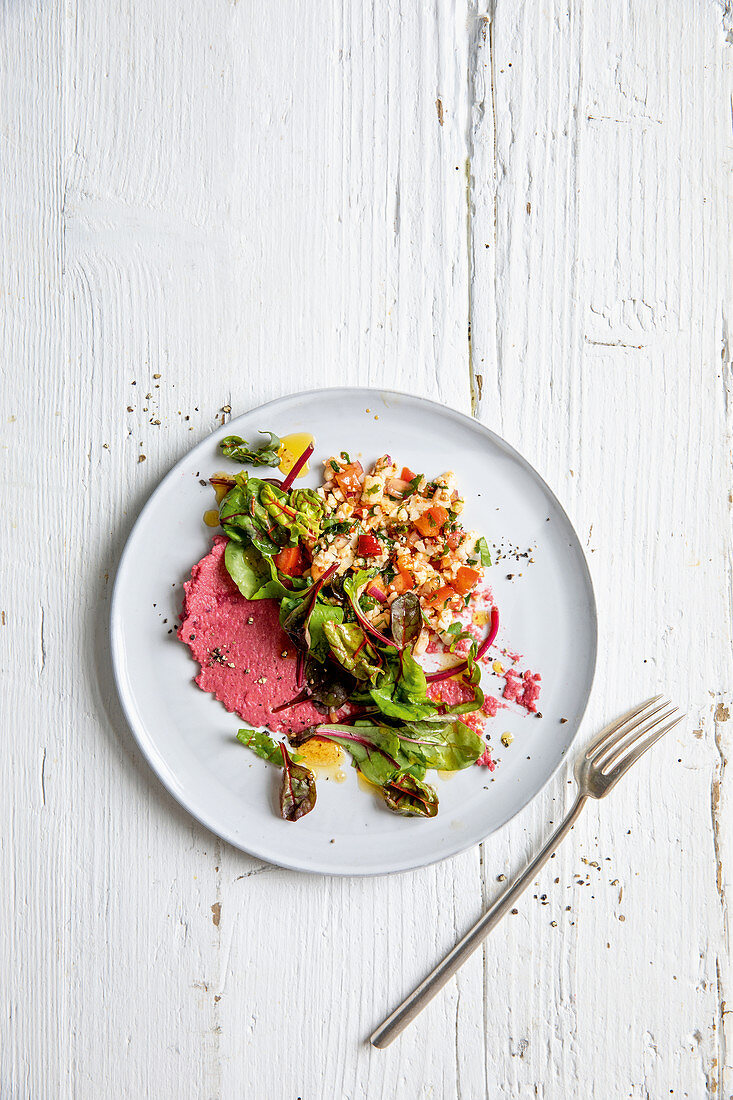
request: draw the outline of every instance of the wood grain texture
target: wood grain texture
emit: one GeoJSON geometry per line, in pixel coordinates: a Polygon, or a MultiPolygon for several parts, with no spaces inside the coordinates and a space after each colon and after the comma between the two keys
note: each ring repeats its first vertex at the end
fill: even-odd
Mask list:
{"type": "Polygon", "coordinates": [[[733,869],[731,621],[731,15],[716,0],[525,2],[392,3],[133,0],[125,4],[0,3],[0,281],[3,456],[0,656],[3,674],[2,830],[0,1092],[5,1097],[418,1098],[727,1097],[733,1094],[729,910],[733,869]],[[533,891],[399,1043],[380,1053],[364,1044],[370,1030],[444,952],[538,844],[565,807],[568,775],[561,775],[501,833],[447,864],[383,880],[331,880],[279,871],[219,843],[166,796],[137,751],[116,703],[105,638],[111,578],[138,508],[170,465],[225,417],[292,390],[348,382],[416,391],[478,416],[526,454],[560,496],[587,547],[601,618],[599,671],[586,731],[655,690],[668,690],[690,717],[600,808],[591,806],[533,891]]]}

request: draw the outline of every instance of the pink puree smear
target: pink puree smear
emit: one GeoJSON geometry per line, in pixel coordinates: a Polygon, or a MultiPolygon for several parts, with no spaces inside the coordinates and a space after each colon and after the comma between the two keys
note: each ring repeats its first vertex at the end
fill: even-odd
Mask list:
{"type": "Polygon", "coordinates": [[[250,726],[266,726],[272,731],[284,733],[296,732],[322,721],[324,717],[309,703],[302,703],[276,715],[272,708],[294,697],[297,692],[295,673],[296,665],[294,647],[280,626],[277,605],[273,600],[248,601],[243,597],[229,576],[223,561],[227,538],[216,536],[210,553],[193,567],[190,581],[185,583],[185,603],[178,635],[190,648],[193,656],[202,668],[195,681],[203,691],[211,693],[250,726]],[[222,657],[214,656],[215,649],[222,657]]]}

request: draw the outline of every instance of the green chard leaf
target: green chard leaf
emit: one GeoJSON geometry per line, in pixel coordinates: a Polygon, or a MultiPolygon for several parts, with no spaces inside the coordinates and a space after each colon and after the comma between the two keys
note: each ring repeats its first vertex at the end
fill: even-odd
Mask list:
{"type": "Polygon", "coordinates": [[[306,537],[315,542],[321,534],[321,527],[325,511],[325,505],[321,498],[312,489],[300,488],[286,492],[266,482],[260,482],[259,499],[270,518],[287,537],[291,545],[295,545],[301,537],[306,537]]]}
{"type": "Polygon", "coordinates": [[[443,771],[462,770],[475,763],[486,747],[484,742],[475,732],[459,720],[444,721],[410,722],[398,730],[401,751],[406,756],[419,751],[426,767],[443,771]]]}
{"type": "Polygon", "coordinates": [[[359,680],[374,682],[381,668],[380,657],[367,639],[360,625],[355,622],[338,622],[333,619],[325,619],[321,628],[333,655],[342,666],[359,680]]]}
{"type": "Polygon", "coordinates": [[[256,466],[266,466],[275,467],[279,466],[281,460],[278,454],[281,441],[278,436],[271,432],[260,431],[260,434],[269,438],[256,446],[251,446],[247,441],[236,435],[228,436],[221,440],[219,445],[223,455],[231,460],[256,466]]]}

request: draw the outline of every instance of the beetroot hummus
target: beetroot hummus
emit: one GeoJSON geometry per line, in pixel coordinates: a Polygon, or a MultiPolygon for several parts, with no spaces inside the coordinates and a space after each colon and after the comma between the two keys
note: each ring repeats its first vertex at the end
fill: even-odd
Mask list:
{"type": "Polygon", "coordinates": [[[193,567],[190,581],[185,583],[185,602],[178,637],[188,645],[201,668],[195,682],[204,691],[212,693],[228,710],[237,714],[247,725],[268,727],[273,732],[285,733],[296,732],[322,721],[323,717],[311,703],[301,703],[278,714],[273,713],[273,708],[297,695],[295,650],[280,625],[277,604],[272,600],[247,601],[230,578],[224,564],[224,553],[228,539],[215,536],[212,550],[193,567]]]}

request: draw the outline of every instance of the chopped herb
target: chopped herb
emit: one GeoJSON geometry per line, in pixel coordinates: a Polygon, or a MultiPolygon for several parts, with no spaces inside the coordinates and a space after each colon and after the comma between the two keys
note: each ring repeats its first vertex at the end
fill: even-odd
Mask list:
{"type": "Polygon", "coordinates": [[[483,537],[477,540],[475,548],[478,552],[481,559],[482,565],[486,567],[491,566],[492,562],[486,539],[483,537]]]}

